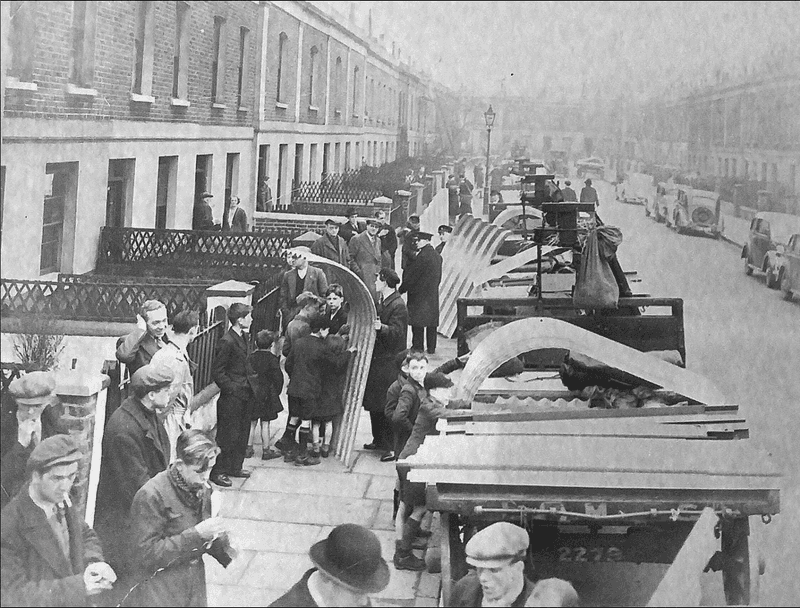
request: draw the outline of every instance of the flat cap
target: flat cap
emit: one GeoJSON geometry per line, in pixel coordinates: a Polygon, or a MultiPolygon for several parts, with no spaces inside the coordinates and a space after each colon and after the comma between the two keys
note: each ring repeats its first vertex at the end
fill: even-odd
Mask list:
{"type": "Polygon", "coordinates": [[[71,436],[64,434],[58,434],[47,438],[40,442],[33,450],[28,460],[26,467],[28,472],[35,471],[39,471],[50,468],[54,466],[70,464],[77,462],[81,459],[81,452],[77,443],[71,436]]]}
{"type": "Polygon", "coordinates": [[[365,221],[367,225],[375,225],[379,227],[383,225],[383,221],[376,219],[378,218],[369,218],[365,221]]]}
{"type": "Polygon", "coordinates": [[[441,225],[438,227],[438,231],[440,234],[444,232],[448,233],[452,233],[453,231],[453,227],[448,225],[441,225]]]}
{"type": "Polygon", "coordinates": [[[53,374],[49,372],[39,371],[32,371],[12,381],[9,386],[9,392],[18,405],[29,406],[45,406],[51,403],[55,400],[55,390],[56,382],[53,374]]]}
{"type": "Polygon", "coordinates": [[[430,233],[420,231],[412,234],[412,240],[425,240],[430,241],[433,237],[434,236],[430,233]]]}
{"type": "Polygon", "coordinates": [[[467,563],[477,567],[490,568],[496,568],[524,558],[529,546],[529,535],[525,529],[508,522],[497,522],[483,529],[472,537],[466,545],[466,559],[467,563]]]}
{"type": "Polygon", "coordinates": [[[337,220],[333,218],[327,218],[324,223],[327,225],[331,225],[340,226],[340,221],[337,220]]]}
{"type": "Polygon", "coordinates": [[[151,391],[157,391],[171,385],[174,379],[174,373],[167,365],[155,364],[157,365],[149,364],[138,369],[134,374],[131,380],[131,388],[139,397],[151,391]]]}

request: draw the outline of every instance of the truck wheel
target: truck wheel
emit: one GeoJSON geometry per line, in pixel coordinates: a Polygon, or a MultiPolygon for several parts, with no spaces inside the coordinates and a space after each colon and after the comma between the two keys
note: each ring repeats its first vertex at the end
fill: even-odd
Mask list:
{"type": "Polygon", "coordinates": [[[775,276],[772,268],[768,267],[766,271],[766,286],[770,289],[777,289],[779,286],[779,281],[775,276]]]}

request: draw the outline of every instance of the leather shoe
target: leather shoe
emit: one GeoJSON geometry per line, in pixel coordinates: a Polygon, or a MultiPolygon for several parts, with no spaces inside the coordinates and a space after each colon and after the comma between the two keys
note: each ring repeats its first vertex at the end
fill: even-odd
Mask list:
{"type": "Polygon", "coordinates": [[[241,469],[241,470],[233,472],[229,472],[228,475],[229,477],[240,478],[248,478],[251,476],[251,472],[249,470],[241,469]]]}
{"type": "Polygon", "coordinates": [[[387,451],[381,456],[380,461],[383,462],[387,462],[394,461],[395,459],[395,455],[394,451],[387,451]]]}
{"type": "Polygon", "coordinates": [[[380,448],[373,442],[365,444],[364,443],[363,448],[366,450],[377,450],[380,448]]]}
{"type": "Polygon", "coordinates": [[[212,474],[210,477],[210,481],[215,484],[221,487],[232,487],[232,482],[227,475],[223,474],[212,474]]]}

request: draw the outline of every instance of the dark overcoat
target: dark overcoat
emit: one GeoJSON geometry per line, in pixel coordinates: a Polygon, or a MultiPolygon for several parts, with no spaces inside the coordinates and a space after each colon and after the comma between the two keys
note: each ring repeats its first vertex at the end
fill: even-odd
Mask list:
{"type": "MultiPolygon", "coordinates": [[[[297,269],[293,268],[284,274],[282,279],[279,297],[279,305],[283,314],[283,323],[285,328],[298,312],[300,308],[296,301],[297,296],[301,293],[298,283],[298,278],[297,269]]],[[[309,264],[302,291],[308,291],[323,298],[328,287],[328,282],[325,273],[320,269],[309,264]]]]}
{"type": "Polygon", "coordinates": [[[247,215],[244,209],[238,207],[234,213],[232,221],[229,225],[228,218],[229,212],[226,208],[222,229],[223,231],[238,232],[248,232],[249,228],[247,215]]]}
{"type": "Polygon", "coordinates": [[[367,411],[383,413],[385,409],[387,390],[396,379],[399,372],[399,367],[396,360],[398,353],[406,350],[407,344],[408,322],[408,314],[406,306],[399,294],[395,292],[387,297],[378,307],[378,315],[383,327],[377,332],[371,363],[365,389],[363,404],[367,411]]]}
{"type": "Polygon", "coordinates": [[[400,288],[401,293],[408,292],[408,310],[409,324],[413,327],[430,327],[439,325],[439,286],[442,275],[442,258],[430,244],[419,251],[417,255],[405,270],[400,288]]]}
{"type": "Polygon", "coordinates": [[[349,244],[350,248],[351,264],[355,269],[354,271],[364,283],[373,297],[377,302],[376,286],[375,286],[377,275],[382,267],[389,267],[389,257],[383,255],[382,244],[380,239],[376,237],[376,246],[371,242],[368,233],[364,232],[354,237],[349,244]]]}
{"type": "Polygon", "coordinates": [[[276,419],[278,414],[284,409],[280,397],[283,388],[284,378],[280,365],[280,361],[278,357],[268,350],[256,350],[250,356],[250,361],[256,376],[254,395],[254,405],[251,416],[251,420],[270,421],[276,419]]]}
{"type": "Polygon", "coordinates": [[[158,340],[146,331],[139,328],[137,328],[126,336],[119,338],[117,342],[116,357],[118,360],[126,365],[131,376],[140,368],[145,365],[149,364],[154,354],[168,342],[166,335],[158,340]]]}
{"type": "Polygon", "coordinates": [[[331,356],[322,365],[322,388],[318,405],[310,413],[310,417],[315,420],[332,420],[344,412],[343,394],[347,378],[346,372],[351,353],[347,349],[348,342],[346,338],[336,335],[328,335],[325,339],[325,344],[331,356]]]}
{"type": "Polygon", "coordinates": [[[197,507],[188,506],[180,497],[167,471],[163,471],[147,482],[136,494],[131,509],[131,519],[133,523],[133,540],[136,550],[138,579],[144,581],[137,589],[137,602],[143,606],[207,606],[205,571],[202,554],[207,552],[226,567],[231,561],[226,552],[227,542],[226,537],[217,538],[208,549],[203,539],[196,531],[195,526],[211,516],[210,491],[206,491],[197,507]],[[166,569],[151,577],[160,567],[166,569]]]}
{"type": "Polygon", "coordinates": [[[89,606],[83,578],[84,570],[89,563],[104,561],[99,540],[94,532],[70,506],[66,508],[65,514],[70,540],[70,559],[66,558],[43,510],[31,500],[26,485],[24,490],[15,497],[2,512],[0,552],[2,599],[0,603],[5,606],[89,606]]]}
{"type": "Polygon", "coordinates": [[[366,229],[366,224],[361,221],[357,221],[357,227],[353,227],[351,222],[348,221],[340,226],[339,236],[343,238],[348,244],[353,237],[365,231],[366,229]]]}
{"type": "Polygon", "coordinates": [[[102,540],[106,554],[112,567],[130,571],[132,560],[130,552],[130,506],[137,491],[150,479],[158,473],[166,469],[170,457],[169,439],[162,423],[152,419],[138,399],[132,396],[126,399],[110,418],[105,429],[102,446],[102,456],[97,499],[95,527],[102,540]]]}
{"type": "Polygon", "coordinates": [[[346,241],[339,235],[336,236],[336,244],[335,246],[326,233],[321,236],[311,246],[311,253],[338,263],[345,267],[349,267],[350,261],[349,247],[346,241]]]}

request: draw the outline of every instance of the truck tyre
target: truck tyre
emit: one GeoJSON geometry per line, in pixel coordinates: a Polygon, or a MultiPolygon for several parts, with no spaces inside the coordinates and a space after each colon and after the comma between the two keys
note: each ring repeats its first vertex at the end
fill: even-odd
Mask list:
{"type": "Polygon", "coordinates": [[[775,276],[771,267],[767,267],[766,272],[766,286],[770,289],[778,289],[780,284],[778,278],[775,276]]]}

